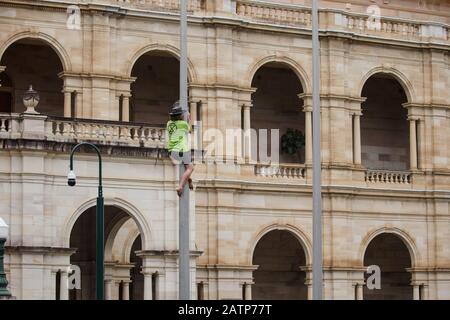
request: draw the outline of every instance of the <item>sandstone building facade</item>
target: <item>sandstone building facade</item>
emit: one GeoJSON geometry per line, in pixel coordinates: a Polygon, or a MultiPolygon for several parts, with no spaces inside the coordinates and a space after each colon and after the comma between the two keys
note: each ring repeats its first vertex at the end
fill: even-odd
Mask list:
{"type": "MultiPolygon", "coordinates": [[[[168,107],[178,98],[179,38],[178,0],[36,0],[0,0],[0,215],[10,226],[5,265],[11,293],[19,299],[94,299],[95,257],[95,200],[97,192],[97,157],[85,149],[76,156],[75,167],[79,182],[75,188],[67,187],[68,157],[71,148],[79,141],[95,142],[102,150],[105,200],[105,224],[106,294],[108,299],[177,299],[178,198],[175,192],[176,171],[163,148],[168,107]],[[31,84],[41,97],[35,113],[25,111],[21,97],[31,84]],[[81,289],[68,289],[68,266],[77,265],[81,271],[81,289]]],[[[324,290],[325,299],[450,299],[450,11],[448,0],[320,0],[320,11],[324,290]],[[381,266],[382,290],[369,290],[364,284],[368,265],[381,266]]],[[[195,299],[307,299],[311,297],[312,147],[312,107],[311,4],[309,0],[254,1],[250,0],[189,0],[189,96],[191,116],[195,122],[195,148],[202,150],[213,144],[214,150],[197,160],[191,203],[192,292],[195,299]],[[281,135],[291,128],[303,132],[306,144],[296,155],[280,154],[280,164],[269,163],[248,150],[264,140],[260,135],[232,152],[216,137],[230,129],[242,129],[244,133],[251,129],[280,129],[281,135]]]]}

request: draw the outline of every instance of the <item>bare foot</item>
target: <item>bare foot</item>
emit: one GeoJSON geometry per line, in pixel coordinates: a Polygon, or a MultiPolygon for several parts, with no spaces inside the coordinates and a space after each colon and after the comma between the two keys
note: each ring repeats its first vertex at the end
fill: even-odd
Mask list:
{"type": "Polygon", "coordinates": [[[192,179],[189,179],[188,182],[190,191],[191,190],[195,189],[194,188],[193,184],[192,179]]]}
{"type": "Polygon", "coordinates": [[[176,191],[179,197],[181,197],[183,193],[183,188],[179,187],[176,189],[176,191]]]}

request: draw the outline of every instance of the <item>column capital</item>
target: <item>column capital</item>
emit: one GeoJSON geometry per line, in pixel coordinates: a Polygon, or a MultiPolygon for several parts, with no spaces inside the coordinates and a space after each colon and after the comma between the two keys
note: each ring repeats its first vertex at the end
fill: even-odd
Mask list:
{"type": "Polygon", "coordinates": [[[303,109],[303,112],[312,112],[313,110],[312,106],[310,105],[304,105],[302,109],[303,109]]]}
{"type": "Polygon", "coordinates": [[[420,117],[416,115],[408,115],[407,120],[410,121],[415,121],[420,120],[420,117]]]}

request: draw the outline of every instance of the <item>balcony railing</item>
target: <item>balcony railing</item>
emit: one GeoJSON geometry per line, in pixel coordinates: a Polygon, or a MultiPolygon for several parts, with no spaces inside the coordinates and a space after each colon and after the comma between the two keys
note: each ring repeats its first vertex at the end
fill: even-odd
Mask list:
{"type": "MultiPolygon", "coordinates": [[[[132,7],[137,9],[141,9],[159,11],[179,11],[180,7],[180,0],[112,0],[120,5],[132,7]]],[[[191,13],[203,10],[205,5],[205,0],[188,0],[188,12],[191,13]]]]}
{"type": "Polygon", "coordinates": [[[290,5],[283,5],[259,1],[245,1],[237,1],[236,9],[237,15],[257,21],[265,22],[269,22],[286,25],[296,25],[311,26],[311,9],[290,5]]]}
{"type": "Polygon", "coordinates": [[[305,179],[306,175],[306,169],[304,165],[287,165],[285,164],[273,165],[255,164],[255,174],[256,176],[276,178],[297,179],[305,179]]]}
{"type": "MultiPolygon", "coordinates": [[[[28,133],[30,138],[34,135],[48,141],[65,142],[71,142],[90,141],[105,145],[131,146],[138,147],[154,147],[163,148],[165,139],[165,128],[151,125],[110,121],[58,118],[39,116],[31,121],[42,121],[42,126],[34,124],[34,129],[28,133]],[[37,132],[38,128],[42,128],[42,132],[37,132]]],[[[26,127],[22,123],[27,120],[17,114],[0,114],[0,139],[17,139],[22,138],[27,134],[26,127]]]]}
{"type": "Polygon", "coordinates": [[[375,170],[367,170],[365,173],[365,181],[369,183],[373,183],[396,184],[412,184],[412,176],[410,172],[397,171],[375,170]]]}
{"type": "MultiPolygon", "coordinates": [[[[367,14],[356,13],[333,9],[322,9],[320,13],[321,18],[320,23],[320,28],[329,31],[334,31],[386,38],[392,39],[416,41],[420,40],[427,41],[432,40],[447,44],[450,42],[449,35],[450,26],[446,24],[418,21],[412,21],[395,17],[380,17],[379,23],[367,14]]],[[[273,3],[268,1],[250,0],[237,0],[236,5],[236,14],[241,17],[247,20],[261,23],[272,24],[283,26],[292,26],[309,29],[311,28],[311,8],[299,5],[273,3]]]]}

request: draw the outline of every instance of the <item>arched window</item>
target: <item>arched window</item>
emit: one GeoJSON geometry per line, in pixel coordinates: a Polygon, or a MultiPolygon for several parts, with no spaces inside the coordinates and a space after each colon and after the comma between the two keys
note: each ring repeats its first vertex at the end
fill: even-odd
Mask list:
{"type": "Polygon", "coordinates": [[[407,102],[407,97],[405,91],[400,83],[389,74],[379,73],[369,78],[364,85],[362,92],[362,96],[368,98],[362,105],[361,130],[361,152],[362,164],[367,168],[371,169],[394,170],[408,170],[410,167],[410,157],[409,124],[407,119],[408,111],[401,105],[407,102]]]}
{"type": "MultiPolygon", "coordinates": [[[[6,71],[14,86],[11,85],[11,98],[4,94],[0,94],[0,106],[1,110],[10,110],[6,112],[22,113],[25,109],[22,102],[22,96],[28,89],[31,84],[40,96],[40,102],[36,109],[43,114],[57,116],[63,116],[64,112],[64,97],[62,92],[63,84],[63,80],[57,75],[63,71],[63,66],[58,55],[52,47],[42,40],[29,38],[25,38],[15,42],[8,47],[1,58],[0,65],[6,66],[6,71]],[[4,100],[6,106],[9,99],[11,99],[10,108],[2,107],[4,100]]],[[[0,76],[4,77],[5,71],[0,76]]],[[[0,92],[4,92],[1,88],[0,92]]]]}
{"type": "Polygon", "coordinates": [[[291,232],[282,230],[275,230],[267,233],[260,239],[253,253],[253,265],[259,265],[258,269],[254,273],[254,284],[252,290],[252,299],[286,300],[307,299],[306,273],[300,269],[306,265],[306,256],[303,248],[299,241],[291,232]]]}
{"type": "Polygon", "coordinates": [[[305,136],[305,117],[302,107],[303,104],[298,96],[303,90],[300,80],[294,71],[287,64],[278,62],[271,62],[262,66],[255,74],[252,81],[252,86],[257,91],[252,95],[251,120],[251,128],[257,130],[257,136],[260,129],[268,129],[268,138],[261,141],[259,136],[257,141],[252,141],[253,149],[259,153],[251,155],[254,160],[261,160],[258,156],[260,153],[259,147],[261,147],[260,142],[267,141],[267,151],[271,156],[275,152],[279,153],[281,163],[305,163],[305,147],[290,152],[283,152],[281,145],[281,139],[288,129],[298,130],[305,136]],[[270,133],[270,129],[279,129],[279,148],[276,150],[272,150],[270,133]]]}
{"type": "Polygon", "coordinates": [[[400,237],[391,233],[384,233],[377,236],[369,243],[364,256],[364,266],[376,265],[380,268],[381,274],[381,289],[374,289],[370,290],[366,285],[364,288],[364,300],[412,300],[413,296],[413,288],[411,285],[411,274],[406,270],[411,267],[411,257],[408,249],[400,237]]]}
{"type": "Polygon", "coordinates": [[[136,81],[131,85],[130,114],[130,121],[142,123],[149,123],[155,125],[162,125],[167,122],[169,110],[172,104],[179,99],[179,60],[170,53],[162,51],[150,51],[139,58],[133,66],[131,76],[136,77],[136,81]]]}

